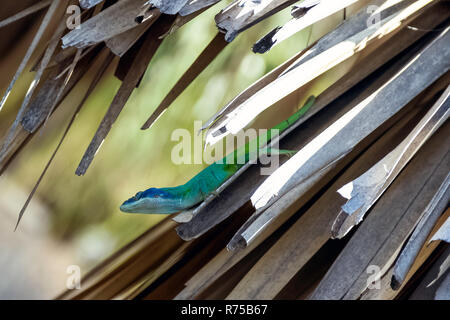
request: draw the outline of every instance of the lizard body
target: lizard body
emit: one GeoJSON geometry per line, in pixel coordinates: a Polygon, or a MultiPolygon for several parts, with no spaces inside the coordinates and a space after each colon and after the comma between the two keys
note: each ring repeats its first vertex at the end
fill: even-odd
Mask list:
{"type": "MultiPolygon", "coordinates": [[[[288,118],[272,128],[265,133],[257,137],[256,141],[250,141],[240,148],[229,154],[219,161],[213,163],[204,169],[183,185],[166,188],[150,188],[137,194],[123,203],[120,208],[121,211],[131,213],[144,213],[167,214],[175,213],[192,207],[204,200],[210,194],[214,193],[218,188],[244,165],[250,160],[251,156],[258,152],[261,152],[260,146],[265,146],[272,138],[272,132],[282,132],[288,128],[306,113],[314,103],[316,97],[312,96],[306,102],[303,107],[288,118]]],[[[278,150],[278,152],[285,154],[293,153],[293,151],[283,150],[278,150]]],[[[266,147],[266,151],[271,149],[266,147]]]]}

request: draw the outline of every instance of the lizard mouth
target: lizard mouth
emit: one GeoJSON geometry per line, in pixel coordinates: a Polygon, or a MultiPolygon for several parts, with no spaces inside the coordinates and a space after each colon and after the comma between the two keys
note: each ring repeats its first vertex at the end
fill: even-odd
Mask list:
{"type": "Polygon", "coordinates": [[[124,202],[120,207],[120,211],[127,213],[132,213],[155,214],[169,214],[181,211],[177,202],[173,200],[158,197],[150,199],[147,198],[136,200],[132,198],[124,202]]]}
{"type": "Polygon", "coordinates": [[[141,200],[136,196],[133,197],[127,200],[120,206],[120,210],[123,212],[128,213],[138,213],[143,212],[144,206],[141,200]]]}
{"type": "Polygon", "coordinates": [[[120,210],[123,212],[128,213],[135,213],[135,212],[132,207],[128,203],[127,205],[127,201],[125,202],[120,206],[120,210]]]}

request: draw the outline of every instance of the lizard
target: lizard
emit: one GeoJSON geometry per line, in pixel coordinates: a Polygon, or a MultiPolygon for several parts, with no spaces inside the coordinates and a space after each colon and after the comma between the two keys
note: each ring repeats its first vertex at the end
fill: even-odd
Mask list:
{"type": "Polygon", "coordinates": [[[139,192],[133,197],[127,200],[120,206],[120,210],[127,213],[139,213],[170,214],[182,211],[193,207],[207,198],[210,194],[214,194],[219,187],[242,167],[246,163],[250,160],[251,156],[258,152],[262,152],[292,155],[296,151],[286,150],[279,150],[267,147],[266,146],[269,141],[274,138],[273,133],[279,134],[288,128],[305,114],[315,102],[315,96],[310,96],[302,107],[288,118],[258,137],[253,141],[248,142],[243,146],[230,153],[220,160],[215,162],[208,166],[184,184],[175,187],[159,188],[150,188],[144,191],[139,192]]]}

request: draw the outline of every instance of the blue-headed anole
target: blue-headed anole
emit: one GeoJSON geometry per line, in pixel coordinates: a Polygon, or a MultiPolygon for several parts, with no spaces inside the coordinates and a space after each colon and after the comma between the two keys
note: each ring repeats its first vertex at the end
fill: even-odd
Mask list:
{"type": "Polygon", "coordinates": [[[210,194],[214,194],[219,187],[242,167],[246,163],[250,160],[251,156],[261,152],[260,146],[266,149],[263,152],[286,154],[291,155],[296,151],[282,150],[277,150],[265,147],[269,141],[273,138],[272,132],[283,132],[306,113],[314,103],[315,97],[311,96],[299,110],[287,119],[275,126],[265,134],[258,136],[256,143],[249,142],[240,148],[229,154],[219,161],[214,162],[196,175],[186,183],[180,186],[164,188],[150,188],[137,194],[123,203],[120,208],[121,211],[131,213],[144,213],[167,214],[179,212],[190,208],[200,203],[210,194]],[[245,161],[236,161],[241,158],[245,161]]]}

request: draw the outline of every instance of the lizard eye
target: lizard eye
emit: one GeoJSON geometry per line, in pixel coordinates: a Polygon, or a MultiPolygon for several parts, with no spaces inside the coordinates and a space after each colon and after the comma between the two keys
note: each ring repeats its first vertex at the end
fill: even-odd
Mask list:
{"type": "Polygon", "coordinates": [[[138,192],[135,196],[135,199],[140,199],[142,195],[142,192],[138,192]]]}

